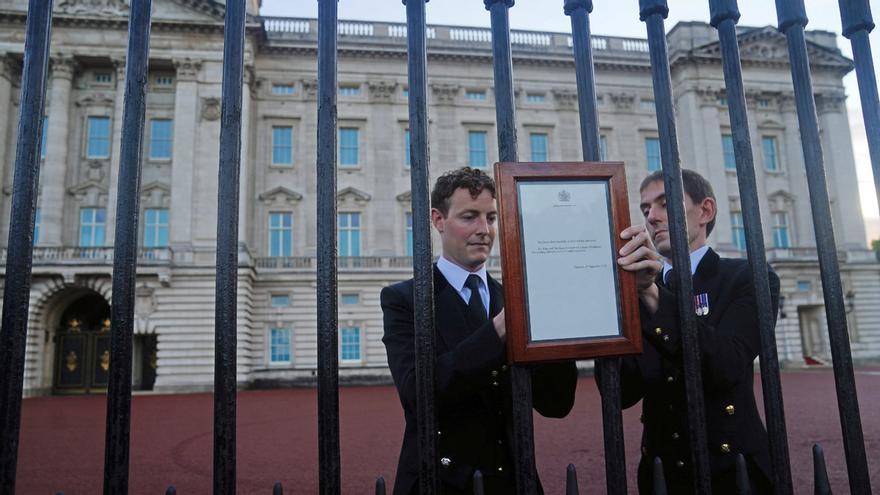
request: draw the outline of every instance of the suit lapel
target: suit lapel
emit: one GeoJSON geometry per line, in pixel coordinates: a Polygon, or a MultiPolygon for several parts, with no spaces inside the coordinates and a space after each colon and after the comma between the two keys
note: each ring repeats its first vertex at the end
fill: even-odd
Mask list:
{"type": "Polygon", "coordinates": [[[719,255],[710,248],[709,248],[700,262],[693,278],[693,287],[695,295],[711,292],[714,287],[720,261],[719,255]]]}
{"type": "Polygon", "coordinates": [[[487,278],[490,295],[490,309],[489,313],[491,318],[497,315],[504,308],[504,295],[502,287],[498,282],[487,273],[487,278]]]}

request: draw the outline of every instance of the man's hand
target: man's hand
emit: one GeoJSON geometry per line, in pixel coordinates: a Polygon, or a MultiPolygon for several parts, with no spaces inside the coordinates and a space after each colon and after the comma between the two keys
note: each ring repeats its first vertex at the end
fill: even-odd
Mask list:
{"type": "Polygon", "coordinates": [[[493,318],[493,322],[495,330],[502,342],[506,342],[506,333],[504,313],[504,308],[500,313],[493,318]]]}
{"type": "Polygon", "coordinates": [[[656,276],[662,268],[662,262],[644,225],[636,225],[623,230],[620,234],[621,238],[627,241],[619,252],[620,256],[617,260],[618,265],[625,270],[635,272],[638,291],[640,299],[651,313],[656,312],[659,302],[659,291],[654,282],[656,276]]]}

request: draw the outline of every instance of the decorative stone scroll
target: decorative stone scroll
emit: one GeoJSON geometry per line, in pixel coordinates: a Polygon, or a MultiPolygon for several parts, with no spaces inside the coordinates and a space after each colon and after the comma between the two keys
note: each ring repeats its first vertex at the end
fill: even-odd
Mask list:
{"type": "Polygon", "coordinates": [[[65,14],[84,14],[104,16],[129,16],[130,0],[60,0],[56,5],[55,9],[56,13],[65,14]]]}
{"type": "Polygon", "coordinates": [[[398,85],[397,82],[391,81],[377,80],[379,81],[368,81],[367,84],[369,92],[370,100],[376,102],[390,102],[394,96],[398,85]]]}
{"type": "Polygon", "coordinates": [[[200,116],[202,120],[209,121],[216,121],[220,119],[221,113],[221,103],[220,98],[214,97],[203,97],[201,100],[201,105],[200,116]]]}
{"type": "Polygon", "coordinates": [[[202,63],[201,61],[188,58],[178,59],[173,61],[176,68],[178,81],[196,81],[201,68],[202,63]]]}
{"type": "Polygon", "coordinates": [[[434,102],[438,104],[450,104],[454,103],[458,95],[460,89],[459,85],[440,83],[431,84],[431,86],[434,98],[434,102]]]}
{"type": "Polygon", "coordinates": [[[609,96],[616,109],[624,111],[629,111],[633,109],[635,103],[636,97],[635,93],[610,93],[609,96]]]}
{"type": "Polygon", "coordinates": [[[557,109],[575,109],[578,101],[577,92],[569,89],[554,89],[552,92],[557,109]]]}

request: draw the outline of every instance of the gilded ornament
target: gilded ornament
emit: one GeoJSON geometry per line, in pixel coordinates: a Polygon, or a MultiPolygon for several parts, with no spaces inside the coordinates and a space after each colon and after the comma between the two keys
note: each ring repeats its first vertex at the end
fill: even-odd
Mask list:
{"type": "Polygon", "coordinates": [[[109,370],[110,356],[109,350],[105,350],[101,356],[100,367],[106,372],[109,370]]]}
{"type": "Polygon", "coordinates": [[[74,351],[70,351],[66,358],[66,366],[68,370],[72,373],[76,370],[78,365],[77,360],[77,355],[74,351]]]}

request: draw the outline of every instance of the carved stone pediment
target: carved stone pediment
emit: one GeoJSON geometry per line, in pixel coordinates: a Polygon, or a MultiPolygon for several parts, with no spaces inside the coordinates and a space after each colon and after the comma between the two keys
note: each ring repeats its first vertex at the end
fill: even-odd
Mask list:
{"type": "Polygon", "coordinates": [[[390,102],[395,95],[398,83],[393,81],[368,81],[367,85],[368,87],[370,98],[372,101],[385,102],[390,102]]]}
{"type": "Polygon", "coordinates": [[[99,182],[92,180],[88,180],[84,182],[68,188],[68,194],[72,195],[81,204],[85,206],[102,206],[106,204],[107,198],[107,189],[99,182]]]}
{"type": "Polygon", "coordinates": [[[175,59],[174,63],[176,70],[176,76],[179,81],[196,81],[201,68],[202,61],[189,58],[185,58],[183,59],[175,59]]]}
{"type": "Polygon", "coordinates": [[[455,102],[457,98],[460,89],[460,85],[441,83],[433,83],[431,87],[435,103],[440,104],[451,104],[455,102]]]}
{"type": "Polygon", "coordinates": [[[60,0],[55,6],[54,11],[59,14],[102,16],[128,16],[131,0],[60,0]]]}
{"type": "Polygon", "coordinates": [[[171,191],[170,187],[162,182],[155,181],[142,186],[141,191],[141,205],[148,208],[166,208],[170,207],[171,191]]]}
{"type": "Polygon", "coordinates": [[[301,81],[303,90],[303,94],[306,99],[312,101],[317,98],[317,92],[318,84],[316,79],[305,79],[301,81]]]}
{"type": "Polygon", "coordinates": [[[784,190],[778,190],[768,196],[770,211],[788,211],[792,208],[795,198],[792,194],[784,190]]]}
{"type": "Polygon", "coordinates": [[[337,201],[338,205],[346,205],[363,206],[370,201],[371,197],[368,193],[357,189],[353,187],[347,187],[337,192],[337,201]]]}
{"type": "Polygon", "coordinates": [[[815,100],[817,111],[817,113],[822,114],[832,112],[840,112],[843,110],[847,96],[842,92],[827,92],[823,93],[820,93],[815,96],[815,100]]]}
{"type": "Polygon", "coordinates": [[[552,92],[557,109],[572,109],[576,108],[578,100],[577,92],[572,90],[564,89],[554,89],[552,92]]]}
{"type": "Polygon", "coordinates": [[[610,93],[609,96],[616,109],[625,111],[632,110],[635,104],[636,96],[634,93],[610,93]]]}
{"type": "Polygon", "coordinates": [[[82,107],[99,106],[112,107],[114,104],[114,99],[110,94],[97,92],[83,95],[75,101],[77,106],[82,107]]]}
{"type": "MultiPolygon", "coordinates": [[[[775,27],[766,26],[747,31],[738,35],[738,41],[741,60],[745,62],[760,63],[789,63],[788,47],[785,35],[779,32],[775,27]]],[[[812,66],[824,65],[845,68],[851,67],[852,62],[837,51],[811,41],[807,40],[808,55],[812,66]]],[[[720,42],[716,41],[696,48],[691,52],[693,56],[700,58],[717,58],[720,62],[720,42]]]]}
{"type": "Polygon", "coordinates": [[[694,88],[694,92],[699,98],[701,106],[714,106],[719,104],[720,99],[726,96],[726,90],[710,86],[702,86],[694,88]]]}
{"type": "Polygon", "coordinates": [[[401,203],[410,204],[412,200],[412,195],[411,191],[406,191],[396,196],[396,200],[401,203]]]}
{"type": "Polygon", "coordinates": [[[263,193],[258,196],[260,201],[266,204],[286,204],[293,205],[301,201],[303,197],[301,194],[283,186],[278,186],[263,193]]]}

